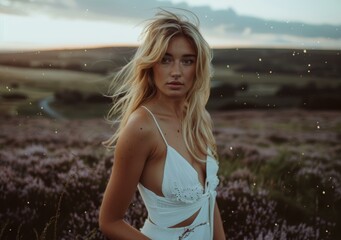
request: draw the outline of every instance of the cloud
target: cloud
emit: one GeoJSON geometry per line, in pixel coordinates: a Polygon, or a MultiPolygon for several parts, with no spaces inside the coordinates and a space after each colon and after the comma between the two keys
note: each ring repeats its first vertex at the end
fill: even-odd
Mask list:
{"type": "Polygon", "coordinates": [[[241,38],[252,38],[256,36],[272,36],[271,39],[277,39],[276,42],[285,43],[298,39],[306,40],[311,43],[318,39],[322,39],[326,42],[341,42],[341,26],[327,25],[328,24],[321,25],[307,24],[299,22],[285,22],[270,20],[247,16],[239,15],[232,9],[214,10],[207,6],[191,7],[184,3],[173,4],[170,2],[151,0],[146,0],[142,1],[138,0],[114,0],[99,0],[95,1],[91,0],[37,0],[33,1],[27,0],[0,0],[0,12],[17,12],[23,14],[23,9],[40,9],[41,12],[45,12],[56,17],[61,17],[94,19],[130,22],[136,25],[153,16],[154,13],[158,7],[165,7],[182,8],[190,10],[196,14],[200,20],[202,30],[210,33],[219,32],[220,36],[231,37],[239,36],[241,38]]]}

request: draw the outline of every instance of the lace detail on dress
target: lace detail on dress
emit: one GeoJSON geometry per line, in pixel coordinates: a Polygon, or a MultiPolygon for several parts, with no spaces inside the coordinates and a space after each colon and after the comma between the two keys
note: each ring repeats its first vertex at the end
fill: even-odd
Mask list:
{"type": "Polygon", "coordinates": [[[195,185],[192,187],[188,187],[184,188],[178,185],[176,181],[174,181],[173,184],[172,191],[172,195],[179,201],[186,203],[192,203],[197,201],[202,197],[203,193],[203,188],[201,184],[199,183],[195,185]]]}

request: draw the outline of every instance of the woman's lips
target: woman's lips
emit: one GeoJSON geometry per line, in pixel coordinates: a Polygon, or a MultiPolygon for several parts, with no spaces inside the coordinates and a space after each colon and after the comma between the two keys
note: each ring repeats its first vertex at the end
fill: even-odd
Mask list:
{"type": "Polygon", "coordinates": [[[169,89],[177,90],[181,88],[184,84],[180,83],[182,82],[176,82],[178,81],[174,82],[176,81],[167,83],[167,85],[171,88],[169,89]]]}
{"type": "Polygon", "coordinates": [[[176,81],[167,83],[167,85],[170,85],[179,86],[184,84],[180,82],[174,82],[176,81]]]}

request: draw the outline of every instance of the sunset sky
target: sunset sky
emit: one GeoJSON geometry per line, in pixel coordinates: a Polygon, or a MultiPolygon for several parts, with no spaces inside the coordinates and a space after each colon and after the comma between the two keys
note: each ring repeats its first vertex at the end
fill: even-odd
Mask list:
{"type": "Polygon", "coordinates": [[[341,49],[341,0],[335,0],[271,0],[142,0],[118,0],[0,0],[0,50],[40,49],[53,48],[65,48],[95,46],[124,45],[135,45],[139,43],[139,36],[145,20],[152,17],[158,7],[171,7],[188,9],[195,13],[200,19],[200,27],[203,34],[212,47],[272,47],[326,49],[341,49]]]}

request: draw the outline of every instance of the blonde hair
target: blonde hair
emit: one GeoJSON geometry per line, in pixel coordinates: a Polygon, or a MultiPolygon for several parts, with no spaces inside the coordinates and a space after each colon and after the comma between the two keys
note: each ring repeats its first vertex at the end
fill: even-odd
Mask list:
{"type": "Polygon", "coordinates": [[[139,107],[153,98],[156,94],[157,89],[154,83],[153,78],[152,68],[154,64],[160,61],[165,54],[172,36],[181,35],[187,37],[191,42],[195,48],[197,56],[195,80],[193,86],[188,93],[186,97],[185,111],[182,126],[182,134],[187,148],[190,153],[196,160],[201,161],[199,153],[210,154],[217,158],[216,146],[212,131],[212,124],[211,119],[205,107],[209,97],[210,89],[210,82],[212,70],[211,64],[212,54],[210,47],[201,34],[198,29],[199,21],[197,17],[192,13],[197,23],[191,23],[188,17],[170,12],[162,9],[155,16],[145,27],[143,33],[144,40],[137,50],[132,60],[121,69],[113,79],[111,87],[116,93],[112,95],[114,103],[108,114],[108,118],[115,118],[120,122],[117,132],[103,144],[110,148],[114,146],[122,130],[126,124],[130,115],[139,107]]]}

